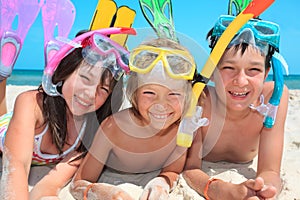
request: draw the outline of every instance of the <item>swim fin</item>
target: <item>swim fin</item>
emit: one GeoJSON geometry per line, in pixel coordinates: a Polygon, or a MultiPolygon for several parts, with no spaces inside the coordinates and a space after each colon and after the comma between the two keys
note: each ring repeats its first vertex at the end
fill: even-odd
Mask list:
{"type": "Polygon", "coordinates": [[[24,40],[29,29],[35,20],[39,12],[42,3],[37,0],[20,0],[12,2],[7,0],[1,0],[1,27],[0,31],[1,43],[0,59],[0,81],[4,80],[11,75],[14,65],[17,59],[22,47],[24,40]],[[12,25],[14,21],[18,21],[18,26],[16,30],[13,29],[12,25]]]}
{"type": "Polygon", "coordinates": [[[175,41],[179,41],[178,40],[175,34],[175,29],[173,20],[172,9],[172,5],[171,0],[139,0],[140,6],[143,14],[146,19],[155,31],[159,37],[169,38],[170,39],[175,41]]]}
{"type": "MultiPolygon", "coordinates": [[[[124,6],[120,6],[117,11],[115,20],[113,26],[116,27],[132,27],[133,22],[136,14],[135,10],[128,8],[130,7],[124,6]]],[[[127,34],[115,34],[110,36],[111,39],[123,46],[125,46],[128,36],[127,34]]]]}
{"type": "Polygon", "coordinates": [[[113,19],[117,11],[117,7],[116,3],[112,0],[99,0],[92,19],[90,27],[90,30],[94,30],[104,28],[112,27],[112,25],[113,19]]]}
{"type": "MultiPolygon", "coordinates": [[[[131,27],[133,23],[136,14],[135,10],[129,8],[129,7],[122,5],[124,6],[117,7],[117,4],[112,0],[99,0],[96,8],[94,14],[90,27],[90,30],[94,30],[102,28],[115,27],[131,27]]],[[[110,38],[118,43],[123,46],[125,46],[126,40],[127,42],[128,35],[124,34],[115,34],[110,36],[110,38]]]]}
{"type": "Polygon", "coordinates": [[[59,41],[54,38],[58,36],[67,38],[70,31],[73,25],[75,18],[76,12],[74,6],[70,0],[47,0],[45,4],[43,5],[42,10],[42,19],[44,31],[44,46],[45,66],[55,54],[61,47],[64,43],[59,41]]]}
{"type": "Polygon", "coordinates": [[[22,45],[21,41],[17,34],[14,32],[9,31],[5,31],[2,35],[1,40],[1,54],[0,73],[0,82],[7,78],[11,75],[14,65],[17,59],[21,49],[22,45]]]}

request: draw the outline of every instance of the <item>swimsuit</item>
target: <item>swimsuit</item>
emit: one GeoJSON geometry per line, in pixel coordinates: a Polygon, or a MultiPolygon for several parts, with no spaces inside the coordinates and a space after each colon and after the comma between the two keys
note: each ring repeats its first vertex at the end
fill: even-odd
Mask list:
{"type": "MultiPolygon", "coordinates": [[[[75,141],[73,145],[61,154],[45,154],[40,151],[41,142],[44,135],[47,132],[48,128],[48,124],[43,131],[34,137],[34,143],[32,161],[32,165],[40,165],[55,164],[59,162],[69,154],[75,150],[79,142],[83,135],[86,125],[87,120],[85,119],[79,132],[79,134],[75,141]]],[[[0,117],[0,150],[3,151],[5,137],[9,122],[12,116],[12,112],[10,112],[0,117]]]]}
{"type": "Polygon", "coordinates": [[[4,142],[8,125],[12,116],[12,112],[10,112],[5,114],[1,116],[0,117],[0,151],[3,152],[4,142]]]}

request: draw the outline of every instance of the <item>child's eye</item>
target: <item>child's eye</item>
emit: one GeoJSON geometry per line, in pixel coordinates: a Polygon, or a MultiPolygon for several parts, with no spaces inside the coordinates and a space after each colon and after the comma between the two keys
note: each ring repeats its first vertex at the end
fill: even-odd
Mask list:
{"type": "Polygon", "coordinates": [[[169,95],[174,96],[182,96],[182,94],[177,92],[172,92],[170,93],[169,94],[169,95]]]}
{"type": "Polygon", "coordinates": [[[109,89],[105,87],[102,86],[98,87],[102,90],[104,90],[108,95],[109,93],[109,89]]]}
{"type": "Polygon", "coordinates": [[[250,71],[255,71],[262,72],[262,69],[261,68],[257,68],[253,67],[254,68],[250,68],[250,71]]]}
{"type": "Polygon", "coordinates": [[[234,70],[234,68],[230,66],[223,66],[222,69],[229,70],[234,70]]]}
{"type": "Polygon", "coordinates": [[[151,91],[144,91],[143,94],[150,94],[154,95],[155,93],[151,91]]]}
{"type": "Polygon", "coordinates": [[[80,77],[84,79],[85,81],[89,82],[90,80],[90,78],[84,75],[80,75],[80,77]]]}

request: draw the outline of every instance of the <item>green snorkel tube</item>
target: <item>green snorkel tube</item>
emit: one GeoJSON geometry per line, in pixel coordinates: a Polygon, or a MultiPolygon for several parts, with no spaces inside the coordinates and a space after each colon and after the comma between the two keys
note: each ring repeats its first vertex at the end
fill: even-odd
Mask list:
{"type": "Polygon", "coordinates": [[[148,22],[152,27],[158,36],[158,37],[163,38],[168,38],[174,41],[178,41],[178,40],[175,34],[175,30],[173,21],[172,10],[171,0],[139,0],[140,6],[143,13],[145,17],[148,22]]]}

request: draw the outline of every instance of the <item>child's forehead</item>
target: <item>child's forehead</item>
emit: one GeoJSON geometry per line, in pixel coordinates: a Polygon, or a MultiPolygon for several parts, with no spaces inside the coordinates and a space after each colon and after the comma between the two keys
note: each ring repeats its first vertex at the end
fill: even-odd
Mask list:
{"type": "Polygon", "coordinates": [[[241,45],[236,45],[238,46],[233,46],[229,48],[224,52],[223,57],[226,56],[241,56],[241,57],[246,54],[248,55],[250,54],[263,57],[264,59],[265,57],[265,56],[260,50],[260,49],[252,45],[243,46],[241,45]]]}
{"type": "Polygon", "coordinates": [[[155,90],[164,91],[162,90],[169,92],[182,92],[186,91],[183,89],[185,88],[183,84],[181,87],[173,87],[171,88],[166,85],[162,84],[158,84],[152,83],[150,84],[146,84],[139,87],[141,89],[148,89],[155,90]]]}
{"type": "Polygon", "coordinates": [[[85,73],[90,73],[96,75],[103,72],[104,68],[100,66],[94,66],[87,64],[84,62],[79,66],[78,71],[78,72],[85,73]]]}

